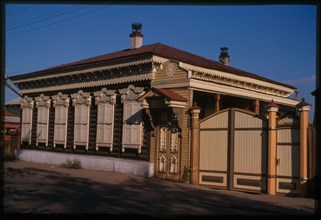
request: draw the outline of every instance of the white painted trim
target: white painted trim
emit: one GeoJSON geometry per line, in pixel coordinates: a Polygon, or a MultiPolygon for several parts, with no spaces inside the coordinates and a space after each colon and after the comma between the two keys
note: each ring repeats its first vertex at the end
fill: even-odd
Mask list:
{"type": "Polygon", "coordinates": [[[79,83],[62,85],[60,86],[53,86],[41,88],[20,90],[20,94],[33,93],[43,92],[54,91],[58,91],[70,89],[79,89],[88,87],[92,87],[108,85],[124,83],[129,82],[141,81],[146,80],[150,80],[152,77],[152,73],[149,73],[145,74],[132,76],[120,77],[111,79],[95,81],[79,83]]]}
{"type": "Polygon", "coordinates": [[[226,86],[211,82],[207,82],[195,79],[191,79],[190,82],[190,87],[193,89],[200,91],[205,91],[209,92],[216,93],[231,95],[248,98],[254,99],[258,99],[264,101],[270,102],[273,99],[275,103],[278,103],[293,106],[298,105],[299,101],[291,99],[284,97],[280,97],[261,93],[253,91],[249,91],[244,89],[233,87],[226,87],[226,86]]]}
{"type": "Polygon", "coordinates": [[[242,76],[240,76],[230,73],[217,70],[209,69],[192,65],[181,62],[179,62],[179,67],[187,71],[192,71],[192,74],[188,74],[190,78],[199,79],[203,79],[207,81],[211,79],[213,80],[210,81],[213,81],[228,85],[231,83],[225,80],[227,79],[235,81],[236,81],[233,85],[241,88],[244,86],[238,85],[240,84],[236,82],[245,82],[255,86],[254,87],[250,86],[246,88],[250,90],[263,92],[279,96],[282,96],[277,94],[277,92],[278,91],[285,93],[284,97],[288,97],[290,95],[294,92],[294,89],[289,88],[284,86],[278,85],[260,80],[242,76]],[[270,88],[276,90],[277,90],[276,92],[268,91],[264,91],[269,89],[270,88]],[[196,76],[195,72],[199,74],[200,72],[202,76],[196,76]],[[264,87],[268,89],[260,89],[257,87],[264,87]],[[207,77],[206,74],[210,75],[210,77],[207,77]],[[215,79],[212,79],[214,77],[215,79]]]}
{"type": "MultiPolygon", "coordinates": [[[[27,79],[16,80],[12,80],[13,85],[14,84],[16,83],[25,82],[39,80],[45,79],[56,78],[64,76],[68,76],[86,73],[91,73],[101,71],[99,72],[112,69],[125,67],[137,65],[146,63],[150,63],[154,60],[152,59],[146,59],[144,60],[136,61],[113,65],[103,66],[104,67],[89,68],[84,70],[72,71],[64,73],[58,73],[50,75],[45,76],[31,77],[27,79]]],[[[159,63],[160,59],[156,58],[155,58],[155,62],[158,61],[159,63]]]]}

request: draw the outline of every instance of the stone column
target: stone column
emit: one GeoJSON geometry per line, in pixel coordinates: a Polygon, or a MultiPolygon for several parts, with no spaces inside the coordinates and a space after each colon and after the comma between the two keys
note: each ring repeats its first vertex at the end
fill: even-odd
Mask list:
{"type": "Polygon", "coordinates": [[[268,111],[269,126],[268,137],[268,159],[267,188],[267,193],[270,195],[275,195],[276,193],[276,145],[277,141],[276,136],[276,114],[279,108],[279,106],[273,102],[273,99],[266,107],[268,111]]]}
{"type": "Polygon", "coordinates": [[[200,107],[196,106],[198,105],[193,105],[190,110],[191,110],[191,162],[191,166],[190,170],[191,174],[190,178],[191,184],[198,185],[199,171],[199,148],[200,138],[199,119],[200,107]]]}
{"type": "Polygon", "coordinates": [[[308,169],[308,163],[307,161],[308,157],[307,153],[308,143],[307,144],[308,138],[308,112],[310,109],[310,104],[306,103],[304,99],[302,99],[302,101],[295,107],[297,107],[300,114],[300,195],[302,196],[306,196],[307,192],[308,169]]]}

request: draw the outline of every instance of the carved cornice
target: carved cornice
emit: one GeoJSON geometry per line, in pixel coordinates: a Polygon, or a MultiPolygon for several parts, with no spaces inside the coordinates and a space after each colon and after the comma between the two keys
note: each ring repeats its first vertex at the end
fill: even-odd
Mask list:
{"type": "Polygon", "coordinates": [[[63,106],[68,107],[70,102],[70,99],[67,94],[63,94],[60,92],[59,91],[58,95],[56,95],[52,96],[53,102],[53,107],[59,106],[63,106]]]}
{"type": "Polygon", "coordinates": [[[148,74],[135,75],[123,77],[119,77],[110,79],[93,81],[87,82],[89,81],[78,83],[69,83],[65,85],[51,86],[49,86],[41,88],[27,89],[23,89],[19,91],[21,94],[32,93],[46,92],[53,91],[58,91],[72,89],[88,88],[90,87],[103,86],[131,82],[135,82],[147,80],[151,80],[153,76],[153,73],[146,73],[148,74]]]}
{"type": "Polygon", "coordinates": [[[128,88],[122,89],[119,90],[119,91],[121,95],[121,102],[124,103],[126,101],[136,101],[144,92],[144,88],[142,87],[134,87],[133,85],[129,85],[128,88]]]}
{"type": "Polygon", "coordinates": [[[269,94],[281,97],[287,97],[291,95],[295,90],[284,86],[278,85],[272,83],[259,80],[247,77],[240,76],[233,74],[216,70],[209,69],[195,66],[187,64],[180,62],[179,65],[182,69],[184,69],[188,71],[189,78],[202,80],[204,81],[213,82],[225,85],[230,86],[241,88],[262,93],[269,94]]]}
{"type": "Polygon", "coordinates": [[[107,90],[106,88],[102,88],[102,90],[100,91],[94,92],[95,100],[95,104],[98,105],[98,103],[109,103],[113,105],[116,103],[116,95],[115,90],[107,90]]]}
{"type": "Polygon", "coordinates": [[[75,93],[71,95],[72,101],[73,106],[78,105],[83,105],[90,106],[91,104],[91,97],[89,92],[84,92],[81,90],[79,90],[78,93],[75,93]]]}
{"type": "Polygon", "coordinates": [[[101,67],[91,68],[87,68],[82,70],[72,71],[62,73],[58,73],[50,75],[44,76],[31,77],[26,79],[16,80],[12,80],[13,84],[18,83],[31,81],[39,80],[48,79],[52,79],[60,77],[76,75],[87,73],[91,73],[104,71],[114,69],[133,66],[144,64],[146,63],[159,62],[161,61],[160,58],[149,58],[151,59],[147,59],[130,62],[127,62],[119,64],[105,66],[101,67]]]}
{"type": "Polygon", "coordinates": [[[34,105],[34,101],[31,97],[25,96],[22,98],[21,97],[20,104],[22,109],[24,108],[28,108],[33,109],[34,105]]]}
{"type": "Polygon", "coordinates": [[[51,101],[49,96],[44,96],[44,94],[39,95],[41,96],[35,97],[35,100],[36,108],[40,107],[44,107],[49,108],[50,106],[51,101]]]}

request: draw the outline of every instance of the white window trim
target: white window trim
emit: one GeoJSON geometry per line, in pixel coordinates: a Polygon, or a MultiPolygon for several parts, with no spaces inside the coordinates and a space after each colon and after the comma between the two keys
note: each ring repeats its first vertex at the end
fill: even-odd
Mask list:
{"type": "Polygon", "coordinates": [[[37,147],[39,143],[45,143],[45,146],[48,146],[48,142],[49,136],[48,138],[49,126],[49,109],[51,104],[51,100],[49,96],[44,96],[44,94],[41,94],[41,95],[35,98],[35,102],[37,110],[37,135],[38,133],[39,125],[46,125],[45,130],[45,136],[44,138],[36,136],[36,145],[37,147]],[[41,123],[38,121],[40,112],[41,109],[45,110],[46,120],[45,122],[41,122],[41,123]]]}
{"type": "Polygon", "coordinates": [[[109,147],[111,153],[113,149],[114,125],[114,120],[112,120],[111,124],[107,125],[111,127],[111,134],[107,134],[110,135],[110,143],[104,142],[98,142],[97,140],[99,139],[98,134],[99,136],[98,130],[100,129],[98,125],[105,125],[104,123],[100,123],[98,120],[99,116],[99,110],[100,105],[111,105],[112,109],[113,110],[109,113],[111,114],[111,118],[114,119],[115,105],[116,101],[116,97],[115,90],[108,90],[104,88],[100,91],[98,91],[94,93],[95,99],[95,103],[97,106],[97,116],[96,135],[96,151],[98,151],[100,146],[101,147],[109,147]]]}
{"type": "Polygon", "coordinates": [[[91,98],[90,93],[84,92],[81,90],[79,90],[78,93],[75,93],[71,95],[72,99],[72,104],[74,107],[74,119],[76,116],[76,110],[79,109],[75,107],[80,106],[86,106],[88,111],[88,115],[86,123],[86,130],[87,136],[86,134],[86,139],[83,143],[81,140],[80,142],[76,136],[75,138],[75,131],[77,124],[76,125],[74,121],[74,138],[73,149],[76,149],[77,144],[78,145],[87,147],[86,148],[86,150],[88,150],[89,144],[89,131],[90,123],[89,125],[90,119],[90,114],[91,98]]]}
{"type": "MultiPolygon", "coordinates": [[[[21,98],[20,102],[21,108],[22,110],[27,109],[27,108],[31,110],[30,113],[30,122],[25,124],[29,124],[29,137],[25,138],[21,135],[21,140],[21,144],[24,142],[28,142],[30,146],[31,142],[32,127],[33,115],[34,100],[31,98],[27,96],[26,96],[22,98],[21,98]]],[[[23,123],[25,115],[22,112],[22,120],[21,122],[23,123]]],[[[22,129],[24,129],[23,125],[21,128],[22,129]]],[[[21,131],[21,133],[22,135],[23,131],[21,131]]]]}
{"type": "MultiPolygon", "coordinates": [[[[65,134],[64,139],[63,141],[55,139],[55,133],[57,132],[56,127],[57,124],[54,121],[54,139],[53,146],[55,149],[56,145],[56,144],[60,144],[64,145],[64,149],[66,149],[67,145],[67,139],[68,123],[68,119],[69,109],[68,109],[70,101],[70,98],[67,97],[69,96],[64,94],[64,95],[60,92],[59,91],[58,95],[52,96],[53,102],[53,106],[55,109],[55,120],[56,122],[57,113],[57,108],[55,107],[64,107],[66,111],[65,120],[65,124],[64,122],[65,128],[65,134]]],[[[58,125],[62,125],[64,124],[60,124],[58,125]]]]}
{"type": "MultiPolygon", "coordinates": [[[[140,96],[144,94],[144,88],[142,87],[134,87],[133,85],[129,85],[128,88],[123,89],[119,90],[119,91],[121,95],[121,101],[124,105],[123,111],[125,112],[125,105],[126,107],[128,103],[136,103],[140,105],[137,101],[137,100],[140,96]]],[[[126,123],[125,114],[123,114],[123,126],[122,131],[123,135],[122,142],[122,152],[125,152],[125,149],[128,148],[137,149],[139,154],[141,153],[141,149],[143,144],[143,129],[142,122],[141,122],[137,125],[138,124],[134,124],[134,126],[138,126],[139,132],[139,144],[135,144],[125,143],[128,141],[124,139],[125,135],[125,127],[131,127],[131,124],[126,123]]]]}

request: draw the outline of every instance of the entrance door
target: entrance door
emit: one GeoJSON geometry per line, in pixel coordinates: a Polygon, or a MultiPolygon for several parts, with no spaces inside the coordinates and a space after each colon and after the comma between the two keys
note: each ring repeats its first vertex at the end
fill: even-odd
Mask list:
{"type": "Polygon", "coordinates": [[[157,150],[157,161],[156,163],[157,167],[156,172],[156,176],[160,178],[165,179],[179,180],[179,149],[180,143],[179,132],[175,129],[171,129],[167,127],[158,127],[158,134],[157,141],[158,139],[157,150]]]}

